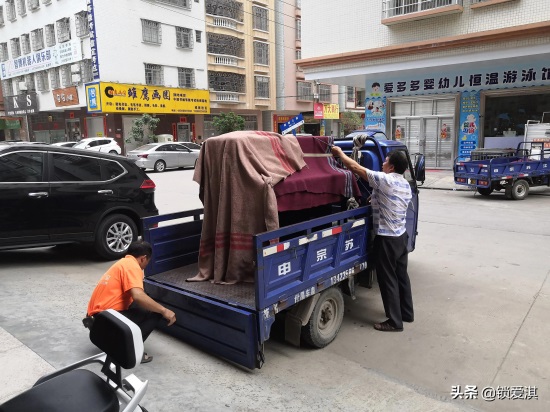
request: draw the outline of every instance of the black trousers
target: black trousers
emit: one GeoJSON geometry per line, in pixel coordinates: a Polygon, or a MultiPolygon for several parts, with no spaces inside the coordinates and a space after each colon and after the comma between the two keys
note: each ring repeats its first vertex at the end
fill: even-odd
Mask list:
{"type": "Polygon", "coordinates": [[[130,305],[129,309],[118,312],[120,313],[138,325],[142,332],[142,336],[144,343],[153,330],[157,328],[161,319],[163,319],[161,314],[153,312],[148,311],[140,307],[134,302],[130,305]]]}
{"type": "Polygon", "coordinates": [[[378,235],[374,239],[373,250],[378,281],[385,312],[391,323],[395,328],[403,328],[403,320],[412,321],[414,317],[412,294],[409,276],[407,271],[408,257],[407,245],[408,241],[408,236],[406,232],[398,237],[382,236],[378,235]]]}

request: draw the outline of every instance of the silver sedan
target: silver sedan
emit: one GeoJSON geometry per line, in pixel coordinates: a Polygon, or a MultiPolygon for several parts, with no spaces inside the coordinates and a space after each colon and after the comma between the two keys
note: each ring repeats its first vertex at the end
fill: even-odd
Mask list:
{"type": "Polygon", "coordinates": [[[200,146],[194,143],[184,142],[172,142],[168,143],[150,143],[133,150],[127,153],[128,158],[134,160],[137,166],[143,169],[152,169],[157,172],[162,172],[170,168],[175,168],[194,167],[200,152],[200,146]]]}

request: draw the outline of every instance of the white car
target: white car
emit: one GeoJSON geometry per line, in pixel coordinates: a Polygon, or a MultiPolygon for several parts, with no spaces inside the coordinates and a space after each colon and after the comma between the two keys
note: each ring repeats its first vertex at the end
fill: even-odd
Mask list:
{"type": "Polygon", "coordinates": [[[140,147],[127,153],[128,158],[135,161],[136,165],[143,169],[152,169],[156,172],[163,172],[167,169],[174,168],[194,167],[197,161],[200,151],[200,146],[194,143],[186,142],[171,142],[169,143],[151,143],[140,147]]]}
{"type": "Polygon", "coordinates": [[[120,155],[122,151],[120,147],[114,138],[102,137],[94,137],[90,138],[86,138],[79,141],[73,148],[78,149],[85,149],[97,151],[107,153],[116,154],[120,155]]]}

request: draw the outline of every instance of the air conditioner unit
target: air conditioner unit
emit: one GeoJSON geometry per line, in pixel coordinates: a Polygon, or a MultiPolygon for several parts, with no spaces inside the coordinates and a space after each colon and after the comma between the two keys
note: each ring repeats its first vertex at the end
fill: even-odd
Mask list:
{"type": "Polygon", "coordinates": [[[18,89],[21,91],[27,91],[27,86],[26,82],[22,81],[18,83],[18,89]]]}
{"type": "Polygon", "coordinates": [[[74,73],[80,73],[80,64],[72,64],[71,67],[71,72],[74,73]]]}
{"type": "Polygon", "coordinates": [[[77,74],[72,74],[71,78],[73,83],[79,83],[81,81],[81,77],[80,74],[76,73],[77,74]]]}

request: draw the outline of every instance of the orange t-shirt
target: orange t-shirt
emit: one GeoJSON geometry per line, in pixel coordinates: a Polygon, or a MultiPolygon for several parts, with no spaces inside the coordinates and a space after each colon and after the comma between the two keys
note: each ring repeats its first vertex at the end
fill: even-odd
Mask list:
{"type": "Polygon", "coordinates": [[[112,266],[108,270],[99,281],[89,301],[87,312],[89,316],[108,309],[113,309],[119,311],[128,309],[130,305],[133,301],[130,290],[133,288],[139,288],[143,289],[143,271],[139,265],[136,258],[130,255],[127,255],[112,266]]]}

